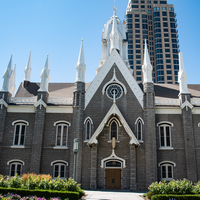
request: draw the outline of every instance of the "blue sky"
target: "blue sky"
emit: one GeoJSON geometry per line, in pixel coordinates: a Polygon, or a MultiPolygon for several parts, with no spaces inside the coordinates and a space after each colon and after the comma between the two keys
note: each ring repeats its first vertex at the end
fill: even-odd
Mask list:
{"type": "MultiPolygon", "coordinates": [[[[84,45],[86,68],[86,82],[92,81],[95,76],[95,70],[99,65],[101,54],[101,33],[104,25],[109,19],[113,13],[114,0],[81,0],[77,1],[63,0],[0,0],[0,88],[2,88],[3,81],[2,77],[10,59],[11,54],[13,54],[13,67],[16,62],[16,83],[17,89],[24,76],[24,71],[28,58],[31,49],[32,55],[32,69],[31,82],[40,82],[40,74],[44,66],[47,54],[49,54],[49,64],[51,76],[50,82],[74,82],[76,72],[75,68],[78,58],[82,37],[84,40],[84,45]]],[[[200,4],[200,0],[168,0],[168,4],[174,4],[177,15],[177,19],[180,45],[180,49],[183,53],[183,57],[186,71],[188,76],[188,83],[193,84],[200,83],[199,77],[200,73],[200,51],[199,49],[200,43],[199,39],[200,35],[200,23],[199,25],[200,14],[199,10],[200,4]]],[[[123,22],[128,0],[117,0],[117,14],[123,22]]]]}

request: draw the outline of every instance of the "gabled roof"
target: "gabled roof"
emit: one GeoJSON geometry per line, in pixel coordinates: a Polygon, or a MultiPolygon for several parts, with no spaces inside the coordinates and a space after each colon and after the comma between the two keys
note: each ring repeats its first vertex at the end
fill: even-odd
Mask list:
{"type": "Polygon", "coordinates": [[[114,64],[115,63],[127,82],[132,91],[135,95],[141,106],[142,108],[143,106],[143,93],[138,84],[132,75],[128,68],[125,64],[118,52],[114,49],[104,64],[101,68],[93,81],[86,92],[85,99],[85,109],[101,84],[104,79],[114,64]]]}
{"type": "Polygon", "coordinates": [[[89,141],[88,144],[93,144],[93,143],[97,144],[98,143],[97,138],[98,136],[102,131],[105,125],[108,121],[111,115],[117,115],[125,130],[129,136],[130,138],[130,144],[140,145],[139,144],[139,143],[134,134],[130,128],[128,124],[121,113],[116,104],[114,103],[102,121],[89,141]]]}

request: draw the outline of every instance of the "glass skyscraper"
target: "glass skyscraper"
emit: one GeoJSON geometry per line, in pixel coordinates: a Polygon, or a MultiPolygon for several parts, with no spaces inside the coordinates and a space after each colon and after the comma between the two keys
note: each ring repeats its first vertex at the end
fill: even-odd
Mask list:
{"type": "Polygon", "coordinates": [[[179,62],[178,59],[179,45],[176,16],[173,5],[167,4],[167,0],[129,0],[126,13],[126,17],[125,21],[127,34],[128,38],[128,53],[129,65],[133,70],[133,74],[137,82],[142,82],[142,73],[143,55],[144,45],[145,39],[147,39],[148,47],[151,63],[153,67],[153,81],[156,83],[164,83],[173,84],[177,83],[178,79],[179,62]]]}

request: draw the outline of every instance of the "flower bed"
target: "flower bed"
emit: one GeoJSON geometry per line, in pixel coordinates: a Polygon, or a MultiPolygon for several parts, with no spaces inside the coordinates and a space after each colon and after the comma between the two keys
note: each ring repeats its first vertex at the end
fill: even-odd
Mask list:
{"type": "Polygon", "coordinates": [[[147,198],[150,199],[155,200],[176,199],[174,200],[183,199],[200,199],[200,181],[194,184],[190,181],[186,179],[182,179],[184,180],[173,180],[169,182],[164,181],[160,182],[154,182],[148,187],[149,191],[146,195],[147,198]]]}
{"type": "MultiPolygon", "coordinates": [[[[84,191],[80,188],[80,184],[79,184],[72,179],[71,178],[63,180],[58,177],[59,178],[54,179],[49,175],[43,175],[29,174],[25,174],[21,177],[17,175],[13,177],[5,177],[1,175],[0,176],[0,185],[1,189],[0,193],[5,194],[9,192],[15,193],[20,195],[27,196],[22,194],[26,193],[27,195],[27,191],[31,191],[33,190],[38,193],[37,196],[40,196],[38,195],[41,191],[44,197],[44,192],[47,198],[49,198],[49,193],[55,194],[60,193],[58,192],[63,193],[63,192],[67,194],[67,192],[72,194],[74,191],[74,193],[78,193],[79,199],[84,195],[84,191]]],[[[33,195],[35,194],[31,194],[29,195],[33,195]]]]}

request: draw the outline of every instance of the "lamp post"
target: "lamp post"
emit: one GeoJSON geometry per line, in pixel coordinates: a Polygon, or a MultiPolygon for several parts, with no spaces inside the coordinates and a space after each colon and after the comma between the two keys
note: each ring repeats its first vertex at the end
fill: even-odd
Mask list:
{"type": "Polygon", "coordinates": [[[78,149],[79,142],[78,138],[75,138],[74,141],[73,151],[74,153],[74,175],[73,179],[76,180],[76,164],[78,149]]]}

